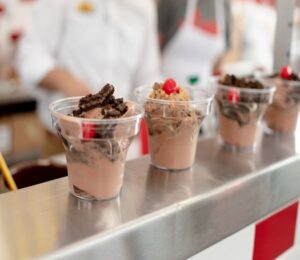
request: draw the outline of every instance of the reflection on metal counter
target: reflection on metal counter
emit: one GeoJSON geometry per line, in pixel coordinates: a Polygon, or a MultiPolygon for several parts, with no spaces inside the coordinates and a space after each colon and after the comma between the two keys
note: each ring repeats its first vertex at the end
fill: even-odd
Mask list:
{"type": "Polygon", "coordinates": [[[125,174],[124,185],[119,199],[105,202],[90,202],[78,200],[69,194],[67,180],[64,178],[6,194],[0,196],[0,238],[1,242],[0,259],[8,259],[41,257],[45,259],[124,259],[184,259],[194,255],[217,242],[257,221],[290,202],[300,197],[300,176],[298,170],[300,166],[300,155],[295,152],[295,137],[264,135],[262,141],[262,145],[256,154],[233,154],[222,149],[216,139],[199,140],[195,166],[191,170],[183,172],[166,172],[149,165],[149,158],[145,157],[128,162],[125,174]]]}

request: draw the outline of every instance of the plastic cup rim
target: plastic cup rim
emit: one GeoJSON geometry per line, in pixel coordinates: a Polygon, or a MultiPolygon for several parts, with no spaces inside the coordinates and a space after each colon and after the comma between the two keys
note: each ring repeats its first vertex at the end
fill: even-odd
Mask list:
{"type": "Polygon", "coordinates": [[[274,86],[273,86],[266,88],[260,89],[242,88],[237,87],[233,86],[229,86],[218,83],[217,84],[217,88],[220,89],[226,90],[228,91],[233,89],[240,93],[258,94],[271,94],[275,92],[276,87],[274,86]]]}
{"type": "MultiPolygon", "coordinates": [[[[294,80],[290,80],[282,79],[281,77],[277,78],[270,78],[270,75],[264,75],[259,77],[264,81],[268,81],[272,82],[276,80],[280,80],[280,82],[287,84],[292,87],[299,88],[300,88],[300,81],[294,80]]],[[[275,82],[273,84],[276,86],[279,84],[275,82]]]]}
{"type": "MultiPolygon", "coordinates": [[[[140,86],[136,88],[135,88],[133,93],[137,98],[141,98],[147,101],[149,101],[155,103],[168,105],[169,104],[183,105],[190,104],[198,105],[201,104],[208,104],[212,102],[214,98],[214,95],[209,95],[209,93],[207,93],[207,96],[202,98],[198,99],[183,101],[178,101],[159,99],[149,98],[148,96],[144,95],[141,94],[141,90],[145,90],[148,89],[149,91],[148,95],[149,94],[152,88],[152,86],[140,86]]],[[[183,88],[187,89],[203,91],[201,92],[205,93],[205,89],[201,89],[196,87],[188,87],[184,86],[183,88]]]]}
{"type": "MultiPolygon", "coordinates": [[[[139,104],[135,102],[129,100],[125,100],[125,102],[129,102],[133,104],[139,108],[141,112],[140,112],[135,115],[130,116],[122,118],[108,119],[95,119],[83,118],[75,117],[63,114],[57,111],[55,111],[55,105],[56,107],[59,103],[74,101],[78,100],[83,96],[78,96],[74,97],[71,97],[59,99],[53,102],[49,105],[49,109],[52,115],[59,119],[64,119],[72,121],[72,122],[89,123],[101,125],[110,124],[116,124],[133,122],[143,118],[144,114],[144,110],[143,107],[139,104]]],[[[76,107],[69,105],[71,106],[66,106],[63,108],[74,108],[76,107]]]]}

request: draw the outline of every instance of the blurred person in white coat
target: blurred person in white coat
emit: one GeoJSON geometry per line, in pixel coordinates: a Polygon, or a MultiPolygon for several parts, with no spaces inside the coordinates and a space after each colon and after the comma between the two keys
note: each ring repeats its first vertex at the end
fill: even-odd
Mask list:
{"type": "Polygon", "coordinates": [[[79,96],[98,91],[105,83],[112,83],[116,88],[117,96],[127,98],[131,97],[132,89],[138,85],[153,81],[160,77],[159,46],[158,47],[155,3],[150,0],[70,0],[66,1],[58,0],[39,0],[29,25],[23,36],[17,56],[17,65],[18,71],[24,84],[38,99],[38,113],[46,128],[51,131],[51,121],[48,109],[49,103],[57,99],[67,96],[79,96]]]}
{"type": "Polygon", "coordinates": [[[276,24],[276,0],[232,0],[232,7],[233,21],[231,39],[231,49],[224,56],[222,61],[221,70],[225,73],[244,75],[250,74],[257,70],[271,73],[273,67],[274,43],[276,24]]]}
{"type": "Polygon", "coordinates": [[[39,0],[37,7],[33,14],[31,21],[20,43],[17,58],[17,65],[22,81],[32,92],[38,95],[40,102],[39,111],[46,126],[51,129],[49,118],[48,104],[52,101],[65,96],[84,95],[91,92],[96,92],[101,87],[108,82],[115,85],[118,96],[129,97],[133,87],[153,80],[160,76],[159,53],[156,30],[156,17],[154,4],[149,0],[141,2],[137,0],[111,0],[107,1],[99,0],[91,0],[87,1],[77,0],[62,1],[58,0],[39,0]]]}
{"type": "Polygon", "coordinates": [[[116,88],[117,97],[131,98],[133,87],[152,82],[160,77],[160,61],[157,31],[155,3],[150,0],[55,0],[39,0],[28,26],[20,43],[16,61],[19,75],[26,88],[38,98],[38,114],[46,128],[51,141],[46,141],[45,157],[62,151],[58,146],[60,142],[51,132],[52,130],[50,114],[48,108],[49,104],[53,101],[68,96],[80,96],[96,92],[107,83],[113,84],[116,88]],[[50,143],[55,145],[49,147],[50,143]]]}

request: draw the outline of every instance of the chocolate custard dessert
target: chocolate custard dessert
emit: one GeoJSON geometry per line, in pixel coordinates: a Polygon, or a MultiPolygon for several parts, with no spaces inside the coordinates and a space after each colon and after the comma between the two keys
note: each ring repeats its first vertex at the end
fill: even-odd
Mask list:
{"type": "Polygon", "coordinates": [[[273,102],[268,108],[265,114],[264,120],[268,128],[280,132],[293,133],[296,128],[299,115],[300,105],[300,77],[295,73],[288,67],[283,67],[280,74],[277,73],[264,79],[277,87],[274,96],[273,102]]]}
{"type": "Polygon", "coordinates": [[[128,149],[133,136],[137,134],[139,130],[139,125],[143,112],[140,106],[130,101],[124,102],[122,98],[114,98],[114,87],[108,83],[95,95],[90,95],[80,98],[68,98],[54,102],[50,107],[52,114],[54,126],[62,140],[66,151],[67,164],[70,188],[72,193],[78,197],[88,199],[109,199],[115,197],[119,194],[123,181],[124,166],[128,149]]]}
{"type": "Polygon", "coordinates": [[[258,125],[267,107],[271,101],[274,89],[266,86],[260,82],[251,77],[239,78],[233,75],[227,75],[220,79],[218,83],[216,99],[218,107],[219,121],[219,133],[225,147],[236,150],[253,150],[254,146],[255,146],[258,132],[258,125]]]}
{"type": "Polygon", "coordinates": [[[177,170],[190,168],[194,163],[199,131],[201,124],[208,112],[211,101],[200,89],[192,88],[186,88],[179,86],[173,79],[169,79],[162,83],[155,83],[149,93],[149,88],[138,88],[136,93],[144,104],[145,112],[145,119],[147,124],[149,140],[151,160],[152,164],[157,167],[162,169],[177,170]]]}

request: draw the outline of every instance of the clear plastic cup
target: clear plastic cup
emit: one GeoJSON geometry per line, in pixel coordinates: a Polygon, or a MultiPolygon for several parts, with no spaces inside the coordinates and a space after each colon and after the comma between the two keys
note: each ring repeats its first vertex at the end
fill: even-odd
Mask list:
{"type": "Polygon", "coordinates": [[[212,96],[203,90],[195,87],[186,87],[187,91],[189,92],[191,99],[190,101],[172,101],[149,98],[149,95],[153,88],[144,86],[136,89],[135,93],[140,103],[142,103],[145,109],[145,119],[148,129],[149,145],[150,149],[151,163],[158,168],[168,170],[181,170],[190,168],[194,163],[198,137],[201,124],[204,119],[210,110],[212,100],[212,96]]]}
{"type": "Polygon", "coordinates": [[[294,134],[299,116],[300,104],[300,81],[294,81],[284,80],[278,77],[279,78],[264,78],[265,81],[276,86],[276,90],[275,92],[273,101],[266,111],[264,118],[265,123],[268,128],[274,131],[294,134]]]}
{"type": "Polygon", "coordinates": [[[217,83],[216,95],[215,97],[218,109],[219,135],[222,143],[226,149],[236,151],[254,151],[257,144],[259,132],[259,126],[261,122],[261,119],[266,109],[272,100],[275,88],[270,86],[263,89],[258,89],[240,88],[227,86],[217,83]]]}
{"type": "Polygon", "coordinates": [[[129,101],[127,103],[129,107],[126,117],[114,119],[89,119],[70,116],[73,110],[78,107],[79,97],[72,97],[59,100],[50,105],[50,109],[54,126],[64,145],[66,154],[69,184],[71,192],[75,196],[83,199],[96,200],[107,200],[118,196],[120,192],[123,182],[124,169],[127,152],[132,139],[139,132],[141,119],[143,116],[143,108],[139,105],[133,102],[129,101]]]}

